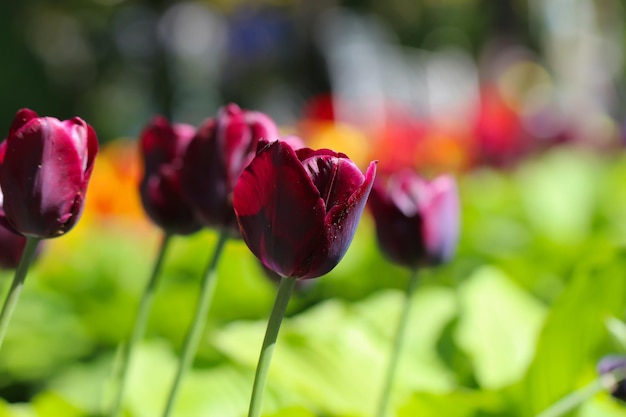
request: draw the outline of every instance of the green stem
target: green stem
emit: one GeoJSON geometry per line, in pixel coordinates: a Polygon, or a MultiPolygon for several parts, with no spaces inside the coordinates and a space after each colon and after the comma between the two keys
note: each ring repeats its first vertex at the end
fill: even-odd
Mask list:
{"type": "Polygon", "coordinates": [[[189,367],[197,351],[199,344],[202,331],[206,325],[207,317],[215,289],[217,278],[216,280],[217,265],[228,237],[227,231],[222,231],[219,237],[214,252],[206,269],[204,275],[201,285],[200,294],[197,305],[195,315],[185,339],[177,373],[169,395],[163,417],[169,417],[173,409],[184,375],[189,367]]]}
{"type": "Polygon", "coordinates": [[[536,417],[558,417],[564,415],[601,391],[613,391],[619,382],[626,378],[626,372],[620,368],[602,375],[587,385],[567,395],[537,415],[536,417]]]}
{"type": "Polygon", "coordinates": [[[390,360],[386,371],[383,388],[380,399],[378,410],[376,416],[379,417],[385,417],[387,412],[392,387],[399,360],[401,349],[404,341],[409,314],[410,312],[411,300],[417,286],[418,280],[418,268],[413,270],[406,289],[403,309],[398,323],[394,341],[393,349],[391,353],[390,360]]]}
{"type": "Polygon", "coordinates": [[[0,348],[1,348],[8,328],[11,317],[16,306],[28,271],[35,255],[40,239],[41,238],[27,237],[27,241],[18,266],[15,273],[14,278],[1,312],[0,313],[0,348]]]}
{"type": "Polygon", "coordinates": [[[261,413],[263,393],[266,383],[270,365],[280,326],[286,310],[292,292],[296,282],[296,278],[286,277],[281,278],[281,279],[276,299],[271,313],[269,319],[257,366],[254,380],[248,417],[259,417],[261,413]]]}
{"type": "Polygon", "coordinates": [[[146,329],[150,311],[153,303],[157,281],[169,242],[171,241],[171,234],[167,233],[163,236],[158,254],[152,272],[151,276],[145,288],[139,305],[134,327],[128,341],[123,347],[120,360],[120,371],[114,381],[119,381],[111,413],[110,415],[114,417],[119,414],[125,388],[130,362],[131,354],[137,344],[142,338],[146,329]]]}
{"type": "Polygon", "coordinates": [[[586,400],[605,388],[601,378],[598,378],[580,389],[571,393],[546,409],[536,416],[539,417],[557,417],[563,415],[572,410],[586,400]]]}

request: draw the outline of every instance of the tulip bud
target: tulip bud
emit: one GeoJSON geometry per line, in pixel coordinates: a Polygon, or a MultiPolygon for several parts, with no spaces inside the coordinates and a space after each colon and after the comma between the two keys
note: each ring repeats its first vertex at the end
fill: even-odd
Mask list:
{"type": "Polygon", "coordinates": [[[376,163],[372,161],[364,175],[346,155],[325,149],[317,150],[302,148],[295,151],[285,142],[275,141],[262,148],[241,175],[234,191],[234,208],[244,241],[253,253],[267,267],[284,277],[313,278],[326,274],[335,267],[344,255],[352,240],[375,177],[376,163]]]}
{"type": "Polygon", "coordinates": [[[144,174],[140,184],[141,201],[146,212],[153,222],[166,231],[177,234],[189,234],[198,231],[202,226],[192,207],[183,196],[180,177],[183,156],[196,131],[193,126],[182,124],[171,125],[164,116],[156,116],[140,135],[140,148],[144,163],[144,174]]]}
{"type": "Polygon", "coordinates": [[[597,372],[602,376],[608,376],[609,374],[620,373],[621,375],[611,377],[608,385],[608,390],[613,397],[622,401],[626,401],[626,356],[618,355],[608,355],[600,360],[597,365],[597,372]]]}
{"type": "Polygon", "coordinates": [[[23,235],[38,238],[51,238],[59,236],[67,232],[76,224],[83,210],[85,194],[98,147],[97,139],[93,128],[78,117],[64,121],[49,117],[38,117],[36,113],[27,109],[22,109],[17,113],[6,140],[6,148],[0,154],[0,187],[4,195],[3,207],[7,220],[16,231],[23,235]]]}
{"type": "Polygon", "coordinates": [[[410,268],[421,266],[434,266],[447,261],[452,257],[456,247],[459,229],[459,210],[458,193],[455,180],[450,176],[440,176],[429,182],[420,177],[412,170],[402,170],[390,176],[386,182],[378,181],[374,186],[368,203],[374,217],[379,245],[383,253],[392,261],[410,268]]]}
{"type": "Polygon", "coordinates": [[[232,204],[232,192],[242,171],[254,157],[259,140],[273,141],[278,139],[278,129],[272,120],[262,113],[242,110],[235,104],[230,104],[220,109],[216,118],[207,119],[198,130],[185,152],[181,174],[183,192],[196,210],[200,218],[207,226],[230,230],[235,237],[239,235],[232,204]]]}

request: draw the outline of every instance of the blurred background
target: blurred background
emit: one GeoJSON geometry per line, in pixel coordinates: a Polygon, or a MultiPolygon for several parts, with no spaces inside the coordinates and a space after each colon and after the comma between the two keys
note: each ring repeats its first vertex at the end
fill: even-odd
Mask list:
{"type": "MultiPolygon", "coordinates": [[[[312,147],[329,147],[347,154],[363,167],[378,158],[380,173],[411,165],[428,176],[451,171],[460,181],[463,227],[456,261],[423,275],[423,284],[415,298],[411,330],[393,404],[398,416],[533,416],[564,395],[594,379],[596,360],[605,353],[626,351],[626,252],[626,157],[623,148],[626,113],[624,0],[304,0],[244,1],[20,0],[0,2],[0,128],[6,133],[17,109],[24,107],[62,119],[79,116],[95,127],[102,147],[91,182],[84,217],[74,232],[47,243],[28,279],[0,358],[0,417],[103,416],[110,398],[110,377],[119,343],[127,336],[158,246],[160,231],[148,222],[139,203],[137,184],[141,172],[135,138],[155,113],[173,120],[198,125],[228,102],[269,114],[286,134],[298,134],[312,147]]],[[[387,262],[378,252],[370,216],[366,213],[349,252],[335,271],[303,288],[293,299],[276,353],[265,403],[268,417],[358,417],[372,414],[408,272],[387,262]]],[[[176,416],[245,416],[259,346],[276,289],[241,242],[232,241],[220,265],[220,280],[201,349],[183,390],[176,416]]],[[[134,361],[125,408],[126,416],[153,417],[160,414],[195,301],[200,274],[215,242],[214,231],[206,230],[177,241],[166,263],[148,333],[134,361]]],[[[624,408],[600,394],[572,416],[626,416],[624,408]]],[[[12,272],[2,270],[0,286],[6,291],[12,272]]]]}
{"type": "Polygon", "coordinates": [[[400,143],[421,148],[420,156],[459,168],[479,161],[505,163],[527,151],[563,141],[575,141],[602,148],[620,141],[624,109],[624,3],[616,0],[481,1],[473,0],[419,1],[243,1],[128,1],[122,0],[48,1],[2,2],[0,44],[5,58],[2,66],[0,119],[7,128],[17,108],[26,106],[63,119],[79,114],[96,128],[102,143],[124,136],[134,138],[152,115],[158,112],[180,122],[198,124],[228,101],[269,113],[278,123],[308,137],[324,135],[305,122],[335,121],[368,146],[391,137],[400,143]]]}

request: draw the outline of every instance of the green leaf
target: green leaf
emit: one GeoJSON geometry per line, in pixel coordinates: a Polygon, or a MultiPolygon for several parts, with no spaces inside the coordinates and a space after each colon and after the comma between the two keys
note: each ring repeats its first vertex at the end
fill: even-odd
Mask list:
{"type": "MultiPolygon", "coordinates": [[[[224,363],[207,369],[194,368],[187,372],[173,415],[175,417],[202,417],[210,415],[218,415],[222,417],[239,417],[246,412],[249,400],[253,377],[253,371],[235,366],[231,363],[224,363]]],[[[165,343],[152,343],[140,344],[133,355],[122,408],[133,417],[149,417],[161,415],[173,380],[174,374],[179,360],[165,343]]],[[[49,391],[62,400],[88,411],[92,415],[100,415],[110,407],[110,395],[107,391],[110,387],[111,360],[103,360],[87,365],[77,365],[68,369],[50,384],[49,391]],[[104,394],[106,402],[101,401],[104,394]]],[[[71,413],[54,414],[71,417],[71,413]]]]}
{"type": "Polygon", "coordinates": [[[626,406],[621,402],[611,397],[608,393],[606,393],[597,395],[592,401],[587,402],[581,406],[577,414],[577,417],[626,417],[626,406]]]}
{"type": "Polygon", "coordinates": [[[297,406],[293,406],[291,407],[284,408],[279,411],[275,413],[268,414],[264,414],[264,417],[316,417],[318,416],[305,408],[297,406]]]}
{"type": "Polygon", "coordinates": [[[533,356],[535,343],[545,316],[545,308],[529,294],[515,284],[499,270],[493,267],[483,267],[477,271],[463,283],[459,290],[461,310],[457,333],[457,343],[472,357],[477,380],[480,386],[491,389],[501,388],[516,381],[523,376],[533,356]]]}
{"type": "Polygon", "coordinates": [[[570,245],[581,241],[586,238],[591,230],[591,222],[596,203],[598,178],[600,172],[598,160],[589,154],[574,150],[570,148],[559,148],[544,155],[539,159],[526,164],[517,174],[518,182],[527,217],[531,224],[541,236],[545,236],[554,241],[570,245]]]}
{"type": "MultiPolygon", "coordinates": [[[[369,415],[374,408],[381,388],[383,372],[391,347],[391,342],[404,295],[397,291],[387,291],[355,304],[334,300],[327,301],[295,317],[284,321],[275,350],[271,366],[264,408],[268,410],[295,402],[310,409],[333,415],[369,415]]],[[[453,291],[441,288],[424,288],[414,296],[404,352],[395,386],[396,397],[401,398],[416,390],[446,391],[452,387],[453,377],[438,358],[434,348],[444,326],[454,316],[456,308],[453,291]]],[[[266,321],[233,323],[214,335],[213,344],[234,361],[254,370],[266,325],[266,321]]]]}
{"type": "Polygon", "coordinates": [[[55,393],[47,391],[41,393],[34,398],[32,402],[33,408],[37,416],[44,417],[53,417],[57,416],[70,417],[83,417],[87,415],[85,412],[73,405],[61,396],[55,393]]]}
{"type": "Polygon", "coordinates": [[[479,412],[492,414],[501,411],[502,407],[502,399],[495,393],[487,391],[458,390],[445,393],[416,393],[407,404],[401,408],[398,417],[413,417],[417,416],[424,417],[471,417],[476,416],[479,412]]]}
{"type": "Polygon", "coordinates": [[[604,324],[608,317],[622,314],[626,305],[626,281],[623,276],[626,265],[626,255],[610,253],[590,260],[581,265],[577,270],[568,286],[555,303],[542,330],[534,359],[525,378],[523,386],[524,395],[520,400],[528,416],[534,415],[577,388],[589,382],[595,376],[588,370],[594,368],[598,357],[597,349],[603,341],[608,340],[604,324]]]}
{"type": "Polygon", "coordinates": [[[613,339],[618,345],[621,351],[626,351],[626,325],[623,321],[611,316],[606,319],[605,322],[606,327],[613,339]]]}

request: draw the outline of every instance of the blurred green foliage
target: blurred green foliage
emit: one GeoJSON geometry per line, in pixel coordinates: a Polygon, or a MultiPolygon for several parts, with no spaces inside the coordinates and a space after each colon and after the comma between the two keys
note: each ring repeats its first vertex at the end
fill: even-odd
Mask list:
{"type": "MultiPolygon", "coordinates": [[[[626,155],[592,156],[573,148],[561,147],[527,162],[508,172],[480,169],[460,177],[463,227],[457,258],[450,265],[422,272],[422,283],[414,298],[408,334],[392,400],[398,416],[492,416],[531,417],[565,395],[595,379],[595,362],[606,353],[624,351],[626,292],[624,243],[626,236],[626,155]]],[[[157,248],[158,231],[113,218],[99,223],[92,219],[64,238],[48,241],[43,254],[29,276],[0,358],[0,417],[103,416],[111,397],[111,380],[118,344],[128,333],[157,248]]],[[[370,417],[376,403],[408,272],[385,261],[377,250],[371,217],[365,215],[349,252],[336,269],[323,278],[301,284],[290,304],[273,360],[264,403],[267,417],[370,417]]],[[[230,241],[219,265],[219,281],[200,351],[184,384],[175,416],[244,417],[260,345],[276,288],[241,241],[230,241]]],[[[133,357],[125,405],[125,416],[150,417],[160,414],[171,383],[179,350],[193,311],[201,273],[217,239],[213,231],[203,231],[187,238],[177,238],[166,260],[146,338],[133,357]]],[[[602,393],[575,411],[577,416],[626,416],[626,410],[602,393]]],[[[10,273],[3,272],[3,286],[7,290],[10,273]]]]}

